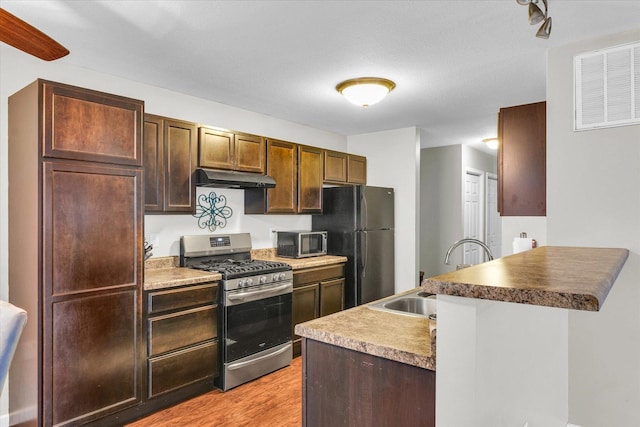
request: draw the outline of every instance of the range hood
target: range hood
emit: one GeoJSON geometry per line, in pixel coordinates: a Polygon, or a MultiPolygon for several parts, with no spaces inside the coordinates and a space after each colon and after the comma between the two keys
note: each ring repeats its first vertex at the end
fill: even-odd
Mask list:
{"type": "Polygon", "coordinates": [[[198,168],[196,171],[196,185],[202,187],[235,188],[274,188],[276,183],[273,178],[267,175],[252,173],[212,169],[198,168]]]}

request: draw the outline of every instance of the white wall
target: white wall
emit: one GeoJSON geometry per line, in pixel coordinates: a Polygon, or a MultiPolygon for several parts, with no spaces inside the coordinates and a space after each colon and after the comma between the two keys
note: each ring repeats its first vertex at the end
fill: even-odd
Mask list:
{"type": "Polygon", "coordinates": [[[395,288],[396,292],[407,290],[418,286],[418,261],[419,257],[418,224],[419,190],[419,152],[420,142],[418,129],[414,127],[402,129],[358,135],[348,137],[348,152],[367,156],[367,183],[372,186],[391,187],[395,188],[395,288]]]}
{"type": "Polygon", "coordinates": [[[463,252],[462,248],[456,250],[452,255],[450,265],[444,265],[443,261],[448,248],[456,241],[464,237],[464,197],[463,188],[464,176],[468,168],[486,172],[497,173],[497,158],[491,155],[464,145],[461,144],[421,149],[420,182],[420,219],[421,225],[420,234],[420,270],[425,271],[425,278],[454,270],[456,265],[462,263],[463,252]]]}
{"type": "Polygon", "coordinates": [[[548,55],[547,106],[547,218],[548,240],[550,245],[613,247],[629,248],[631,254],[600,312],[594,313],[569,311],[569,421],[582,427],[603,426],[640,426],[640,271],[640,193],[637,188],[640,181],[640,125],[579,132],[572,131],[573,104],[573,55],[580,53],[640,40],[640,29],[634,31],[551,49],[548,55]]]}
{"type": "MultiPolygon", "coordinates": [[[[569,310],[529,305],[438,295],[438,329],[436,391],[436,425],[448,427],[565,427],[567,423],[567,319],[569,310]]],[[[607,424],[607,426],[626,427],[631,425],[607,424]]]]}
{"type": "Polygon", "coordinates": [[[455,265],[461,263],[462,257],[462,251],[454,254],[452,266],[446,266],[443,261],[448,247],[454,242],[462,237],[463,228],[462,190],[462,183],[461,144],[440,147],[421,149],[421,202],[420,216],[421,220],[420,243],[421,247],[420,270],[425,271],[425,278],[453,270],[455,265]]]}

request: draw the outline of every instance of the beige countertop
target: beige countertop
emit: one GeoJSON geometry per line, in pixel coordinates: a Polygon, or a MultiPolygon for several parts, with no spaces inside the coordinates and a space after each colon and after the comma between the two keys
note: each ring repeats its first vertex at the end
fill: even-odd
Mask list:
{"type": "Polygon", "coordinates": [[[628,249],[544,246],[459,270],[425,279],[421,283],[422,288],[431,293],[553,307],[592,311],[596,311],[600,309],[624,264],[629,254],[628,249]]]}
{"type": "MultiPolygon", "coordinates": [[[[208,272],[181,267],[179,267],[179,257],[172,256],[151,258],[145,261],[144,280],[144,290],[150,290],[222,280],[221,274],[208,272]]],[[[295,259],[280,257],[276,256],[275,248],[251,250],[251,255],[253,259],[284,262],[291,265],[293,270],[307,268],[343,263],[347,261],[347,257],[337,256],[323,256],[295,259]]]]}
{"type": "Polygon", "coordinates": [[[372,355],[427,369],[434,370],[436,364],[435,349],[436,329],[430,330],[430,324],[428,318],[423,318],[390,313],[372,309],[363,305],[296,325],[295,333],[303,337],[372,355]]]}
{"type": "Polygon", "coordinates": [[[144,290],[154,290],[172,287],[217,281],[221,280],[221,274],[180,267],[177,257],[160,257],[156,258],[151,258],[145,262],[144,279],[144,290]]]}
{"type": "Polygon", "coordinates": [[[347,262],[347,258],[342,256],[336,256],[330,255],[301,258],[297,259],[293,258],[278,257],[276,254],[276,248],[268,248],[264,249],[255,249],[250,252],[253,259],[283,262],[291,265],[293,270],[307,268],[318,267],[335,264],[343,263],[347,262]]]}

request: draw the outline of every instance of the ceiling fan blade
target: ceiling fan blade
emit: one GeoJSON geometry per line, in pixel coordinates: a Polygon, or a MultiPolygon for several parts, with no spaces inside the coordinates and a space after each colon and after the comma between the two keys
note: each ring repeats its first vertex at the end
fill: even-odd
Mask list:
{"type": "Polygon", "coordinates": [[[49,61],[55,60],[65,56],[70,53],[67,49],[45,34],[31,25],[3,9],[0,7],[0,41],[8,44],[20,50],[44,60],[49,61]]]}

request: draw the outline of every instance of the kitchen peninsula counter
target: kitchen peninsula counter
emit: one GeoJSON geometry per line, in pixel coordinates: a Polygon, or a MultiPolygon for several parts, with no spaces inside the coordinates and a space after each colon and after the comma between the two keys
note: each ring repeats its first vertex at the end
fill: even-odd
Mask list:
{"type": "Polygon", "coordinates": [[[479,299],[552,307],[591,311],[599,311],[624,264],[629,254],[628,249],[545,246],[422,280],[421,286],[424,290],[431,293],[479,299]]]}
{"type": "Polygon", "coordinates": [[[305,338],[375,356],[413,366],[435,371],[436,358],[435,351],[436,330],[430,328],[430,321],[426,318],[395,314],[369,308],[366,304],[343,311],[296,325],[295,333],[305,338]]]}
{"type": "Polygon", "coordinates": [[[396,314],[371,309],[366,304],[296,325],[295,332],[302,336],[303,399],[302,403],[303,425],[409,425],[419,427],[435,427],[436,401],[435,343],[436,335],[435,327],[430,334],[430,321],[426,318],[396,314]]]}
{"type": "Polygon", "coordinates": [[[220,273],[215,273],[187,268],[179,267],[179,262],[177,257],[159,257],[157,258],[151,258],[145,262],[144,275],[144,290],[154,290],[178,286],[219,281],[222,277],[220,273]]]}

